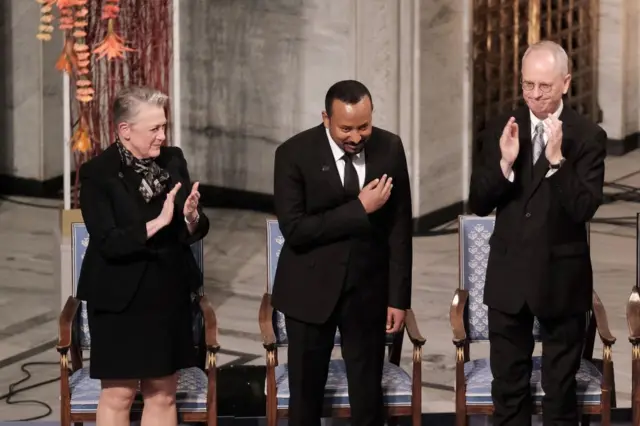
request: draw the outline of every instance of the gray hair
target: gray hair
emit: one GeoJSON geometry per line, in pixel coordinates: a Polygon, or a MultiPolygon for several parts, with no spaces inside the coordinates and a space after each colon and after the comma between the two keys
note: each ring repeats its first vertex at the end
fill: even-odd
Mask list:
{"type": "Polygon", "coordinates": [[[169,97],[161,91],[147,87],[137,86],[131,86],[120,90],[117,94],[113,106],[113,118],[116,125],[123,122],[130,121],[137,113],[138,108],[140,104],[146,104],[165,108],[169,102],[169,97]]]}
{"type": "Polygon", "coordinates": [[[566,52],[561,45],[555,42],[548,40],[543,40],[529,46],[525,52],[522,58],[522,65],[530,52],[543,50],[551,53],[554,57],[555,63],[559,66],[561,73],[562,71],[563,76],[569,74],[569,61],[568,56],[566,52]]]}

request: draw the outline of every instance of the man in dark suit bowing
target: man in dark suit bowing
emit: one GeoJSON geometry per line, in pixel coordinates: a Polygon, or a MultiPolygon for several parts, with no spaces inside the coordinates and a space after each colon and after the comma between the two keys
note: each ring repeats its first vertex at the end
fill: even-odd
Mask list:
{"type": "Polygon", "coordinates": [[[468,205],[473,213],[484,217],[497,208],[495,228],[490,240],[491,249],[487,268],[484,301],[489,310],[490,363],[493,375],[492,394],[495,408],[494,425],[531,425],[532,404],[530,390],[531,361],[534,342],[532,331],[535,316],[539,319],[543,351],[542,357],[543,417],[545,425],[578,425],[575,376],[580,364],[586,325],[586,312],[592,307],[592,271],[586,226],[602,202],[607,137],[604,130],[563,103],[562,98],[569,88],[571,79],[566,52],[556,43],[544,41],[527,48],[522,60],[522,87],[526,106],[498,119],[480,135],[479,161],[472,174],[468,205]]]}
{"type": "Polygon", "coordinates": [[[272,306],[285,314],[289,342],[288,355],[290,399],[289,422],[292,426],[320,426],[324,391],[336,328],[340,328],[342,353],[346,364],[353,426],[382,426],[384,422],[381,381],[383,369],[385,334],[400,331],[411,299],[412,231],[411,199],[407,163],[400,137],[372,125],[372,96],[361,82],[349,80],[336,83],[327,91],[322,124],[297,134],[277,148],[275,157],[274,192],[276,213],[285,241],[279,258],[272,297],[272,306]]]}

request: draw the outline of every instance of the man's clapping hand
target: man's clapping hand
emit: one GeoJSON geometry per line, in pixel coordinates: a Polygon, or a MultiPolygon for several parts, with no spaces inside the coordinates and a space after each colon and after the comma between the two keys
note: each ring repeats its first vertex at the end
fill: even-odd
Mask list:
{"type": "Polygon", "coordinates": [[[519,129],[514,117],[511,117],[505,126],[499,141],[501,156],[500,166],[506,178],[511,171],[511,169],[519,153],[519,129]]]}

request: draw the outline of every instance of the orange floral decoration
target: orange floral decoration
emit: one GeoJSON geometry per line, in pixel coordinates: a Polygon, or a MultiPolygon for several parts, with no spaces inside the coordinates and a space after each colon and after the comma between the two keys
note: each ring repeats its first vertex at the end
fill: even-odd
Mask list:
{"type": "MultiPolygon", "coordinates": [[[[41,5],[41,15],[37,38],[43,41],[50,41],[52,37],[54,16],[52,12],[55,5],[59,12],[58,28],[65,34],[63,49],[55,65],[56,69],[75,77],[75,97],[82,105],[92,101],[95,93],[92,83],[90,70],[92,53],[96,54],[98,60],[106,57],[109,60],[123,57],[125,52],[130,52],[135,50],[125,46],[124,39],[115,32],[115,23],[120,10],[120,0],[104,0],[100,19],[107,20],[107,29],[106,36],[92,52],[86,42],[89,10],[87,6],[88,0],[35,0],[41,5]]],[[[82,117],[72,138],[72,149],[77,152],[87,153],[91,148],[89,129],[86,120],[82,117]]]]}
{"type": "Polygon", "coordinates": [[[39,32],[36,37],[43,41],[49,41],[54,28],[52,24],[54,19],[52,11],[54,5],[58,8],[60,15],[58,27],[65,35],[64,47],[56,63],[56,68],[71,75],[75,71],[78,77],[76,84],[76,99],[85,103],[92,100],[94,91],[91,87],[91,81],[89,77],[90,54],[89,49],[85,44],[88,11],[87,6],[87,0],[35,0],[42,5],[39,32]]]}
{"type": "MultiPolygon", "coordinates": [[[[67,37],[66,36],[63,49],[59,58],[56,64],[56,68],[61,71],[67,72],[67,74],[71,75],[77,66],[76,57],[73,52],[73,40],[67,37]]],[[[65,32],[73,28],[73,12],[71,8],[68,4],[58,4],[61,16],[59,22],[59,29],[65,32]]]]}
{"type": "Polygon", "coordinates": [[[71,39],[66,39],[64,45],[63,50],[57,61],[55,65],[56,69],[60,71],[66,72],[67,74],[72,75],[73,71],[77,66],[77,57],[73,50],[73,43],[71,39]]]}
{"type": "Polygon", "coordinates": [[[76,99],[83,103],[89,102],[93,100],[93,96],[95,92],[92,86],[89,69],[91,62],[89,48],[85,42],[86,32],[88,11],[87,7],[87,0],[76,0],[76,5],[74,17],[73,31],[72,35],[75,39],[74,50],[77,57],[77,71],[78,77],[76,81],[76,99]]]}
{"type": "Polygon", "coordinates": [[[108,20],[108,25],[107,34],[103,41],[93,51],[93,53],[98,55],[98,60],[106,56],[108,60],[110,60],[123,57],[125,52],[135,50],[125,46],[124,41],[116,32],[114,28],[116,19],[119,11],[119,0],[106,0],[106,4],[103,6],[102,15],[102,20],[108,20]]]}
{"type": "Polygon", "coordinates": [[[91,151],[92,147],[91,139],[89,133],[89,127],[84,117],[80,118],[80,122],[71,139],[72,147],[71,149],[76,152],[85,153],[91,151]]]}
{"type": "Polygon", "coordinates": [[[36,38],[44,42],[52,42],[54,31],[59,31],[62,48],[55,64],[56,69],[68,75],[72,105],[69,112],[69,123],[72,135],[68,143],[75,160],[75,181],[73,185],[72,204],[76,209],[79,204],[79,169],[83,163],[101,152],[105,146],[113,141],[116,130],[110,108],[119,88],[129,84],[151,86],[166,93],[170,91],[172,37],[171,33],[173,20],[171,10],[175,0],[32,0],[39,4],[40,12],[36,38]]]}
{"type": "Polygon", "coordinates": [[[54,19],[52,12],[53,6],[56,0],[37,0],[38,3],[42,5],[40,10],[41,14],[40,20],[39,31],[37,35],[37,38],[42,41],[50,41],[52,37],[51,34],[53,32],[54,28],[52,24],[54,19]]]}

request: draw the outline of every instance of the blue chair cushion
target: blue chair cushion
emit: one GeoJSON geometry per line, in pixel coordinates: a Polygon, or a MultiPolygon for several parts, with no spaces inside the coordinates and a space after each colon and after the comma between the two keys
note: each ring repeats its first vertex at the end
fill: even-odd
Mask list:
{"type": "MultiPolygon", "coordinates": [[[[384,406],[411,406],[411,387],[412,383],[411,378],[406,372],[399,367],[391,363],[385,362],[383,370],[383,377],[382,381],[384,406]]],[[[345,364],[344,360],[340,359],[335,359],[330,361],[327,381],[325,389],[324,402],[325,406],[338,407],[349,407],[348,389],[345,364]]],[[[276,396],[278,409],[287,409],[289,404],[289,398],[290,396],[288,378],[288,364],[281,364],[276,367],[275,371],[275,375],[277,394],[276,396]]],[[[265,385],[265,393],[267,388],[265,385]]]]}
{"type": "MultiPolygon", "coordinates": [[[[178,380],[178,387],[176,399],[177,407],[179,412],[206,412],[207,392],[208,379],[205,373],[201,369],[193,367],[179,371],[178,380]]],[[[95,379],[91,379],[89,375],[89,367],[83,367],[71,375],[69,382],[71,397],[71,413],[92,413],[96,412],[100,393],[100,381],[95,379]]],[[[139,392],[131,409],[138,411],[142,409],[142,397],[139,392]]]]}
{"type": "MultiPolygon", "coordinates": [[[[488,358],[482,358],[466,362],[464,366],[464,373],[467,386],[466,391],[466,401],[467,405],[492,405],[491,386],[493,378],[488,358]]],[[[578,401],[579,405],[599,405],[601,397],[601,388],[602,374],[593,363],[583,359],[581,362],[577,375],[576,373],[578,401]]],[[[536,355],[533,359],[533,368],[531,380],[531,390],[535,405],[541,404],[544,393],[541,386],[541,357],[536,355]]]]}

